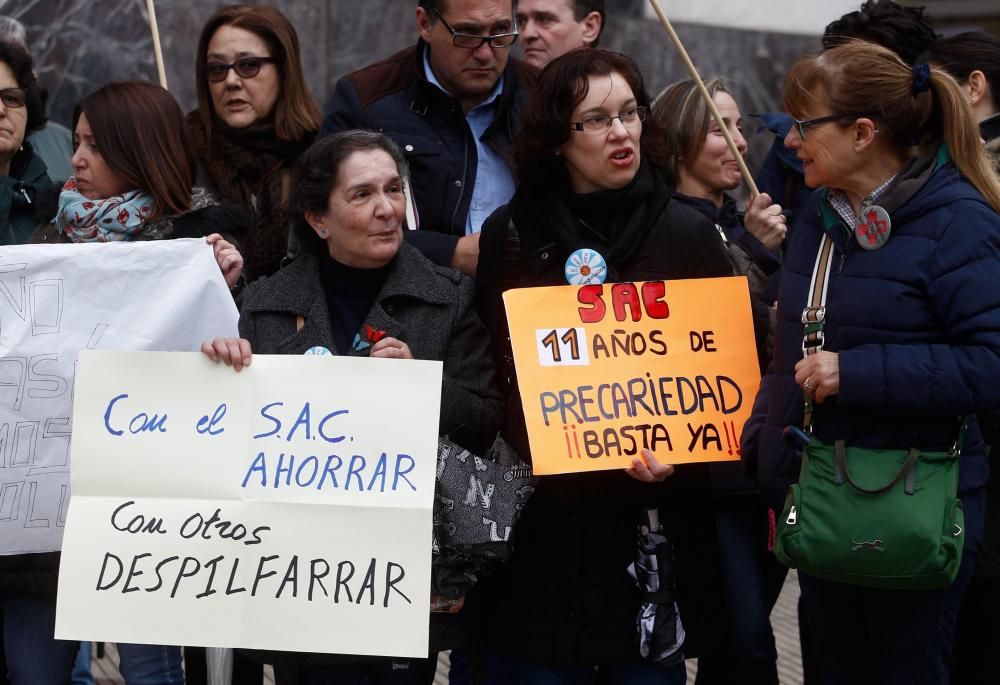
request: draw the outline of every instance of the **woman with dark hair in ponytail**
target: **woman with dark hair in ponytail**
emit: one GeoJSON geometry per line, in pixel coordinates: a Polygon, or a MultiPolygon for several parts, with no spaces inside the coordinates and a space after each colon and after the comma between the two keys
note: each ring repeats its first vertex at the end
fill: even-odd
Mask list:
{"type": "Polygon", "coordinates": [[[983,32],[975,31],[960,34],[939,40],[928,50],[929,61],[948,73],[958,81],[963,92],[967,98],[996,171],[1000,175],[1000,37],[983,32]]]}
{"type": "MultiPolygon", "coordinates": [[[[798,473],[800,447],[783,435],[805,435],[795,428],[810,425],[813,439],[829,446],[840,440],[853,448],[947,452],[961,443],[956,492],[964,508],[964,551],[956,576],[947,588],[928,590],[871,588],[822,578],[800,570],[799,578],[810,631],[824,683],[860,685],[946,684],[958,604],[971,576],[983,535],[984,486],[989,478],[985,450],[975,418],[961,440],[962,417],[1000,408],[1000,290],[1000,185],[989,164],[967,100],[950,75],[921,63],[911,67],[890,51],[872,44],[853,42],[798,61],[785,78],[784,106],[796,119],[784,142],[803,163],[806,184],[816,189],[787,246],[778,305],[774,357],[743,435],[743,459],[756,460],[764,489],[777,505],[798,473]],[[810,401],[812,421],[806,422],[804,400],[810,401]]],[[[854,548],[879,560],[897,552],[877,536],[856,541],[854,548]]],[[[786,525],[801,525],[808,513],[789,510],[786,525]]],[[[856,516],[856,511],[837,511],[835,517],[856,516]]]]}
{"type": "MultiPolygon", "coordinates": [[[[952,685],[972,685],[977,683],[1000,682],[1000,660],[992,647],[1000,643],[1000,625],[996,620],[1000,605],[1000,411],[979,416],[980,426],[990,451],[991,480],[987,488],[986,524],[982,550],[973,579],[965,593],[959,613],[955,641],[955,666],[952,672],[952,685]]],[[[984,32],[967,32],[936,41],[929,51],[929,61],[955,77],[968,100],[995,171],[1000,175],[1000,38],[984,32]]]]}

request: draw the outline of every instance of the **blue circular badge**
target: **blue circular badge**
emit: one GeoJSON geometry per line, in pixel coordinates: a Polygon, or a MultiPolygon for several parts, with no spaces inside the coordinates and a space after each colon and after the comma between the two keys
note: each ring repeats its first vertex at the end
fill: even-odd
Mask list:
{"type": "Polygon", "coordinates": [[[607,278],[607,263],[601,254],[591,249],[583,248],[577,250],[570,255],[565,264],[565,274],[567,281],[570,285],[580,285],[603,284],[607,278]]]}
{"type": "Polygon", "coordinates": [[[332,356],[332,352],[325,347],[321,346],[314,346],[305,351],[304,354],[305,355],[332,356]]]}

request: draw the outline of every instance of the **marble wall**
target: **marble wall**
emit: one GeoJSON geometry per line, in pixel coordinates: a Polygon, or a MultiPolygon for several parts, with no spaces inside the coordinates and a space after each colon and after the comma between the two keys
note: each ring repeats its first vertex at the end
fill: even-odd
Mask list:
{"type": "MultiPolygon", "coordinates": [[[[66,124],[78,98],[111,79],[157,79],[145,0],[0,0],[0,13],[16,17],[26,25],[40,76],[51,92],[51,118],[66,124]]],[[[299,33],[307,77],[314,96],[323,104],[340,76],[415,42],[414,0],[276,0],[272,2],[291,18],[299,33]]],[[[728,78],[745,113],[777,108],[783,72],[800,53],[818,48],[817,38],[679,24],[677,30],[704,76],[724,75],[728,78]]],[[[659,24],[642,16],[643,0],[611,0],[612,13],[602,45],[630,54],[639,62],[653,93],[687,74],[659,24]]],[[[169,88],[187,110],[195,104],[194,52],[202,23],[223,3],[206,0],[157,0],[156,4],[169,88]]],[[[771,143],[765,134],[753,146],[758,152],[771,143]]],[[[828,20],[817,19],[817,34],[828,20]]]]}

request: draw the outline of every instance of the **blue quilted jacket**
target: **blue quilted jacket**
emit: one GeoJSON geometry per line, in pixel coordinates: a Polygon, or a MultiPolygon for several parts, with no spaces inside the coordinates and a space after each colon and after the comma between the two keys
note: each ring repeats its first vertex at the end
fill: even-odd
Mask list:
{"type": "MultiPolygon", "coordinates": [[[[826,443],[844,438],[850,446],[943,449],[954,443],[961,415],[1000,408],[1000,231],[1000,218],[972,185],[962,179],[944,151],[918,178],[910,178],[900,206],[900,191],[892,189],[882,203],[891,210],[892,236],[879,250],[866,251],[827,202],[824,190],[813,194],[788,245],[778,302],[774,355],[742,437],[744,458],[758,471],[767,499],[779,506],[788,485],[796,480],[799,467],[798,448],[783,438],[784,427],[803,424],[803,393],[794,380],[794,365],[803,357],[801,312],[805,306],[822,233],[829,234],[836,247],[827,298],[825,350],[839,353],[840,393],[815,409],[814,434],[826,443]]],[[[960,492],[984,486],[989,475],[981,433],[973,420],[960,461],[960,492]]]]}

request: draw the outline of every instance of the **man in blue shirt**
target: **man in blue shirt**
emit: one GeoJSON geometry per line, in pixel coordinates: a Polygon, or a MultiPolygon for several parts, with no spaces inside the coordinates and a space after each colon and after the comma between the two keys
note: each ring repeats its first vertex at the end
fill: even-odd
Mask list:
{"type": "Polygon", "coordinates": [[[357,127],[378,130],[394,138],[407,157],[420,232],[407,237],[435,261],[474,275],[478,252],[478,232],[486,218],[513,195],[512,142],[519,126],[520,113],[537,74],[534,68],[510,57],[510,49],[518,38],[511,0],[419,0],[415,18],[420,38],[417,45],[340,79],[328,105],[320,136],[357,127]]]}

